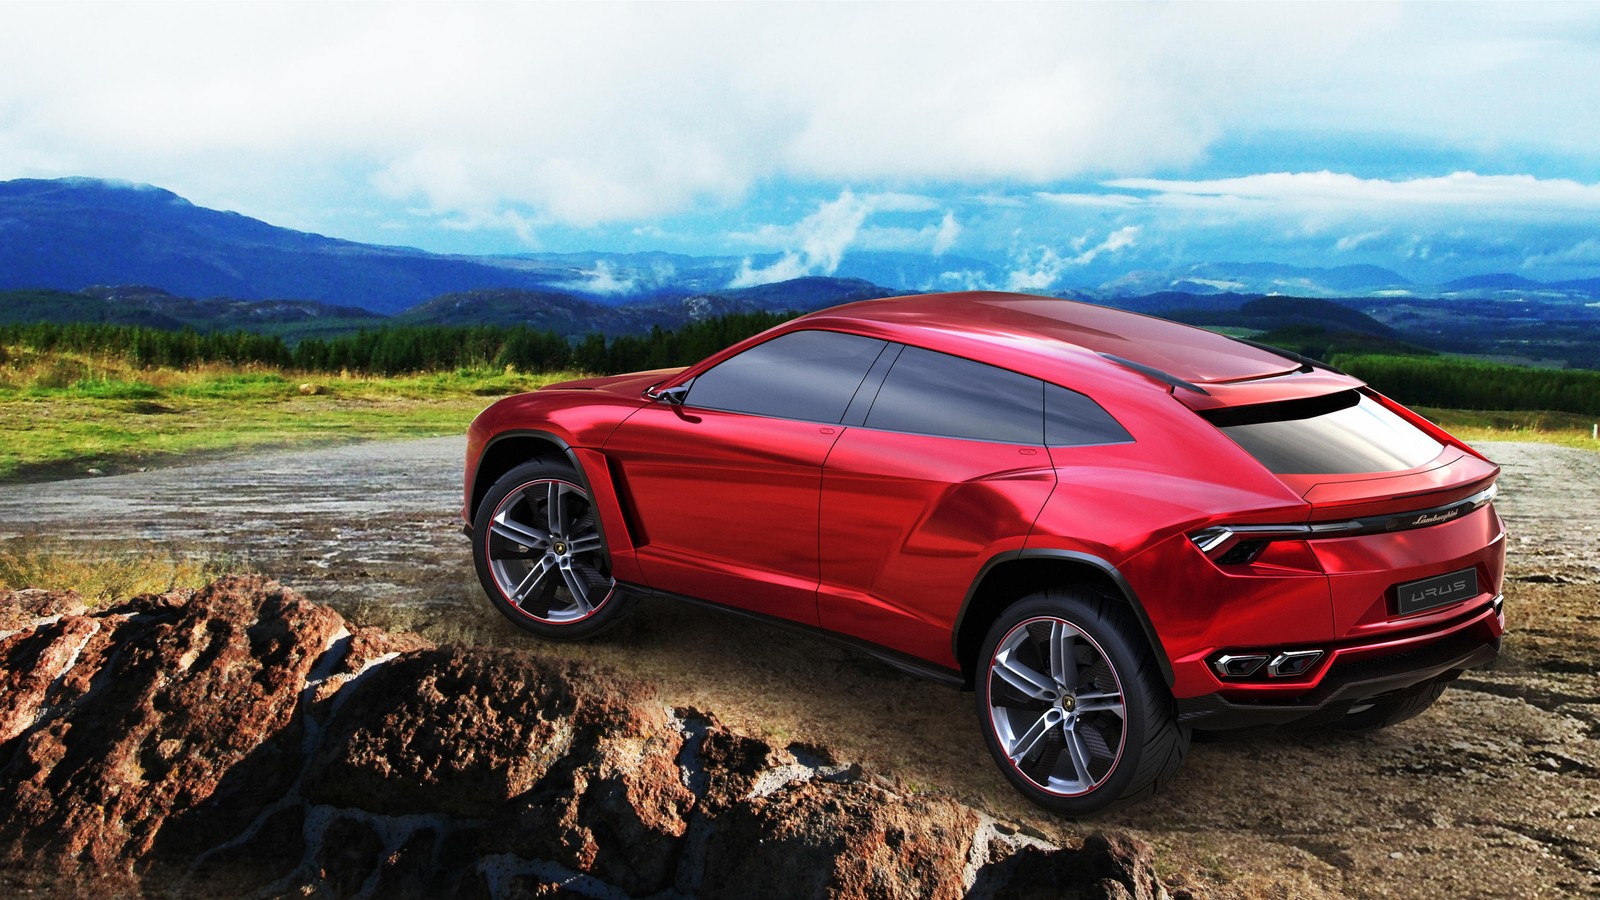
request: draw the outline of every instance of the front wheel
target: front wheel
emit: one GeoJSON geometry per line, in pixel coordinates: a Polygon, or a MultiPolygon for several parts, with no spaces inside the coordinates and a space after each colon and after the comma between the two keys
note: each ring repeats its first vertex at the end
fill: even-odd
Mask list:
{"type": "Polygon", "coordinates": [[[980,655],[975,688],[985,740],[1001,771],[1025,795],[1043,807],[1065,816],[1084,816],[1145,799],[1166,784],[1180,765],[1190,743],[1190,730],[1178,724],[1172,698],[1135,625],[1117,600],[1093,588],[1073,586],[1032,594],[1009,607],[990,628],[980,655]]]}
{"type": "Polygon", "coordinates": [[[588,637],[616,623],[627,611],[628,602],[618,589],[607,557],[598,516],[589,493],[570,466],[541,460],[517,466],[494,483],[481,504],[474,521],[474,561],[482,586],[498,610],[518,626],[548,638],[577,639],[588,637]]]}

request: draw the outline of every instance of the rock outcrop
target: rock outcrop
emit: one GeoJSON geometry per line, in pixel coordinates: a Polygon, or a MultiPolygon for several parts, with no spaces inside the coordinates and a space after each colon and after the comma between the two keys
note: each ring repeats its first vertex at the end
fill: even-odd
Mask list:
{"type": "Polygon", "coordinates": [[[432,646],[414,637],[353,628],[334,611],[260,578],[230,578],[196,591],[147,596],[88,614],[73,595],[0,592],[0,886],[59,894],[187,895],[718,897],[1163,897],[1148,847],[1124,836],[1093,836],[1080,848],[1052,848],[947,797],[902,794],[814,746],[780,747],[733,732],[705,711],[666,708],[641,683],[530,653],[432,646]]]}

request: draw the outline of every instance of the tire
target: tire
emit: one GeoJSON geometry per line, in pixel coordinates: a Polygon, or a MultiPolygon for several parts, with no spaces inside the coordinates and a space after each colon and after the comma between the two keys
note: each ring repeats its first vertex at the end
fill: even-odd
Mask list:
{"type": "Polygon", "coordinates": [[[586,486],[570,466],[557,461],[535,460],[512,469],[493,484],[474,517],[473,552],[476,571],[487,595],[498,610],[516,625],[545,638],[574,641],[590,637],[619,622],[632,607],[632,598],[619,589],[611,572],[600,525],[586,486]]]}
{"type": "Polygon", "coordinates": [[[1141,801],[1155,794],[1171,780],[1190,747],[1191,731],[1177,722],[1174,701],[1140,632],[1118,599],[1090,586],[1068,586],[1030,594],[1006,609],[990,628],[979,656],[975,689],[984,739],[1003,774],[1029,799],[1052,812],[1069,817],[1085,816],[1141,801]]]}
{"type": "Polygon", "coordinates": [[[1398,697],[1380,700],[1367,707],[1348,714],[1337,720],[1325,724],[1326,728],[1346,733],[1358,734],[1380,730],[1416,717],[1429,708],[1442,695],[1448,683],[1441,679],[1414,687],[1398,697]]]}

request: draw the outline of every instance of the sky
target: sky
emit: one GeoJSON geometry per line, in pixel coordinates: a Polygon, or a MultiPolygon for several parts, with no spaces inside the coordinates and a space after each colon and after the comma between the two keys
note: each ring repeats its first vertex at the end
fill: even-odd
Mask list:
{"type": "Polygon", "coordinates": [[[148,4],[0,3],[0,179],[86,176],[155,184],[203,205],[335,237],[454,253],[660,251],[741,258],[736,284],[837,271],[854,253],[909,253],[947,285],[1043,290],[1223,261],[1382,266],[1423,284],[1494,271],[1553,281],[1600,275],[1600,4],[1134,4],[483,4],[148,4]]]}

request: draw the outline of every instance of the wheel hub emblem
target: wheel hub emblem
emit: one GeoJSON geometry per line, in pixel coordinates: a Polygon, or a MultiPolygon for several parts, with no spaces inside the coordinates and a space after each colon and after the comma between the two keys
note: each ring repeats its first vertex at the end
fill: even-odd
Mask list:
{"type": "Polygon", "coordinates": [[[1073,710],[1075,704],[1073,696],[1064,696],[1061,700],[1061,705],[1064,710],[1069,712],[1073,710]]]}
{"type": "Polygon", "coordinates": [[[558,554],[565,554],[567,551],[567,547],[564,542],[557,541],[554,545],[554,551],[558,554]]]}

